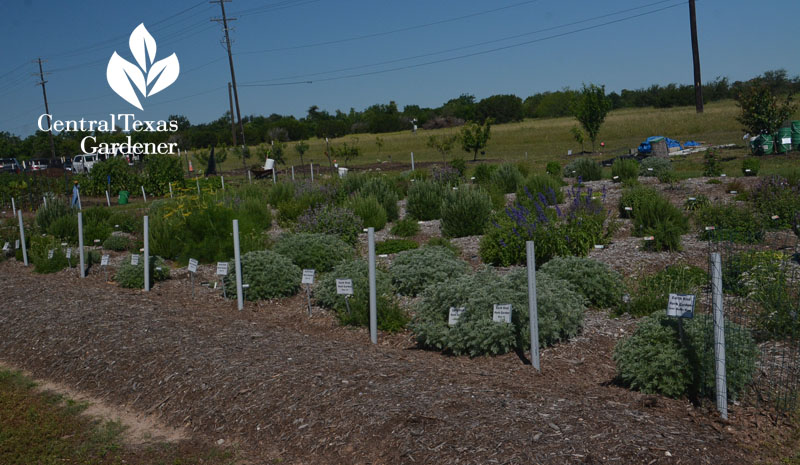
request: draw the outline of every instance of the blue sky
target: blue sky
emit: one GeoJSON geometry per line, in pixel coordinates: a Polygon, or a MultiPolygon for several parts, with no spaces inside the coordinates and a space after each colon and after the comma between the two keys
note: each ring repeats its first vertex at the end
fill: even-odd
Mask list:
{"type": "MultiPolygon", "coordinates": [[[[234,0],[225,6],[229,16],[239,18],[231,23],[235,64],[242,114],[292,114],[301,118],[312,104],[331,112],[395,101],[400,107],[409,104],[434,107],[465,92],[480,98],[509,92],[524,97],[537,92],[580,86],[583,81],[605,84],[608,91],[670,83],[692,83],[692,67],[687,3],[679,1],[635,0],[499,0],[491,2],[471,0],[398,1],[372,0],[234,0]],[[246,87],[251,83],[280,84],[309,81],[313,83],[246,87]],[[624,18],[661,9],[665,10],[631,19],[624,18]],[[405,65],[414,67],[385,72],[405,65]]],[[[205,1],[25,0],[0,0],[0,37],[4,46],[0,76],[0,130],[26,136],[34,131],[37,117],[44,112],[40,87],[36,86],[34,58],[44,58],[50,109],[56,119],[103,119],[110,113],[134,113],[139,120],[165,119],[169,114],[184,114],[194,123],[215,120],[228,109],[227,86],[230,76],[221,26],[209,20],[220,15],[219,6],[205,1]],[[106,64],[114,51],[133,62],[127,40],[132,30],[143,22],[158,44],[157,60],[176,52],[182,74],[172,86],[142,102],[145,111],[139,111],[112,92],[106,81],[106,64]]],[[[792,76],[798,74],[796,19],[800,17],[800,3],[796,0],[767,0],[756,5],[747,0],[698,0],[698,27],[704,82],[723,75],[733,80],[747,79],[770,69],[786,68],[792,76]]]]}

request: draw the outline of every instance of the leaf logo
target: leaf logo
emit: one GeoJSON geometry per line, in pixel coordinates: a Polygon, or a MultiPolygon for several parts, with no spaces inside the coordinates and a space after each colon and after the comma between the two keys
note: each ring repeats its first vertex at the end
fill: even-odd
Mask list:
{"type": "Polygon", "coordinates": [[[119,56],[116,51],[112,54],[107,67],[107,80],[111,88],[121,97],[129,103],[141,110],[144,110],[134,87],[138,90],[144,98],[154,95],[174,83],[179,76],[180,66],[175,53],[161,60],[154,62],[157,47],[155,40],[142,23],[134,29],[129,39],[129,47],[137,64],[132,63],[119,56]]]}

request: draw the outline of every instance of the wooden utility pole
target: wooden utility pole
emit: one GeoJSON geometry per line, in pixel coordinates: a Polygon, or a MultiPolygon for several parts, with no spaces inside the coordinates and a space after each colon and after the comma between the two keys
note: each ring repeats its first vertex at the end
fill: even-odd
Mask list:
{"type": "MultiPolygon", "coordinates": [[[[46,113],[48,116],[48,127],[49,139],[51,151],[51,160],[55,160],[56,156],[54,142],[51,125],[52,125],[52,118],[50,114],[47,98],[45,85],[47,81],[44,80],[44,74],[42,65],[43,61],[41,58],[39,58],[33,62],[38,63],[39,69],[38,77],[39,75],[40,80],[36,85],[41,85],[43,93],[44,102],[46,113]]],[[[33,75],[36,76],[35,72],[33,75]]]]}
{"type": "Polygon", "coordinates": [[[703,104],[702,85],[698,41],[695,0],[689,0],[691,35],[693,58],[695,95],[696,105],[696,113],[702,113],[704,112],[703,104]]]}
{"type": "Polygon", "coordinates": [[[230,107],[231,131],[232,129],[232,145],[235,146],[237,145],[237,141],[235,125],[234,108],[233,103],[232,90],[232,86],[230,82],[228,84],[229,101],[230,107]]]}
{"type": "Polygon", "coordinates": [[[229,62],[233,94],[235,102],[236,112],[240,127],[242,147],[242,158],[243,168],[247,171],[245,160],[246,143],[239,103],[237,86],[235,76],[234,66],[232,57],[231,44],[227,22],[230,21],[236,20],[236,18],[227,18],[223,4],[232,0],[212,0],[208,3],[220,3],[222,18],[213,18],[211,21],[222,22],[225,35],[225,39],[229,62]]]}

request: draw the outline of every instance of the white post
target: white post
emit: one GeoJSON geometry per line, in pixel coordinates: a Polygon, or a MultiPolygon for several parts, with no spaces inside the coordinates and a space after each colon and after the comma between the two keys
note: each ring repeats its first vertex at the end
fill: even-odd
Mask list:
{"type": "Polygon", "coordinates": [[[540,364],[539,343],[538,315],[537,298],[535,267],[535,249],[533,241],[526,241],[528,285],[529,307],[530,328],[531,348],[531,361],[533,366],[537,371],[541,372],[540,364]]]}
{"type": "Polygon", "coordinates": [[[295,179],[294,167],[292,164],[291,169],[291,171],[292,181],[296,180],[295,179]]]}
{"type": "Polygon", "coordinates": [[[368,230],[368,262],[369,296],[370,337],[373,344],[377,344],[377,313],[376,290],[376,275],[375,252],[374,227],[370,227],[368,230]]]}
{"type": "Polygon", "coordinates": [[[81,196],[79,190],[77,193],[77,200],[79,211],[83,211],[82,210],[81,196]]]}
{"type": "Polygon", "coordinates": [[[173,196],[173,190],[171,185],[171,181],[170,183],[168,183],[170,195],[170,198],[174,197],[173,196]]]}
{"type": "MultiPolygon", "coordinates": [[[[28,267],[28,261],[25,241],[24,228],[22,215],[22,211],[20,209],[17,213],[19,219],[20,241],[22,249],[23,259],[24,265],[28,267]]],[[[13,197],[12,200],[13,203],[13,197]]]]}
{"type": "Polygon", "coordinates": [[[109,208],[111,205],[110,200],[110,196],[108,191],[106,189],[105,193],[107,198],[107,204],[109,208]]]}
{"type": "Polygon", "coordinates": [[[15,205],[15,201],[14,197],[11,197],[12,209],[13,215],[15,216],[17,215],[17,211],[15,205]]]}
{"type": "Polygon", "coordinates": [[[414,159],[414,154],[415,153],[411,152],[411,170],[413,171],[415,170],[414,159]]]}
{"type": "Polygon", "coordinates": [[[220,176],[221,180],[221,187],[223,191],[225,190],[224,177],[225,176],[220,176]]]}
{"type": "Polygon", "coordinates": [[[247,171],[248,179],[249,184],[252,184],[251,173],[251,171],[249,170],[247,171]]]}
{"type": "Polygon", "coordinates": [[[82,212],[78,211],[78,224],[79,246],[79,275],[81,278],[85,278],[85,257],[84,248],[83,231],[83,227],[82,212]]]}
{"type": "Polygon", "coordinates": [[[237,305],[239,310],[243,310],[243,300],[242,277],[242,272],[240,251],[239,238],[239,229],[238,220],[234,219],[233,222],[233,230],[234,250],[237,296],[237,305]]]}
{"type": "Polygon", "coordinates": [[[196,183],[198,196],[202,195],[201,194],[199,183],[199,178],[196,178],[196,183]]]}
{"type": "Polygon", "coordinates": [[[149,252],[149,219],[146,214],[143,218],[144,230],[144,234],[143,238],[144,246],[144,290],[149,293],[150,287],[149,252]]]}
{"type": "Polygon", "coordinates": [[[143,195],[144,202],[146,203],[147,202],[145,189],[143,188],[145,187],[141,186],[141,190],[143,195]]]}
{"type": "Polygon", "coordinates": [[[273,166],[272,172],[273,184],[276,184],[276,169],[274,165],[273,166]]]}
{"type": "Polygon", "coordinates": [[[722,279],[720,254],[715,252],[711,254],[712,282],[712,298],[714,333],[715,375],[717,409],[723,419],[728,419],[727,400],[727,391],[725,342],[724,323],[722,279]]]}
{"type": "Polygon", "coordinates": [[[311,174],[311,181],[313,184],[314,180],[314,175],[313,166],[313,162],[310,162],[311,174]]]}
{"type": "Polygon", "coordinates": [[[43,196],[43,203],[44,207],[47,207],[47,203],[46,196],[43,196]]]}

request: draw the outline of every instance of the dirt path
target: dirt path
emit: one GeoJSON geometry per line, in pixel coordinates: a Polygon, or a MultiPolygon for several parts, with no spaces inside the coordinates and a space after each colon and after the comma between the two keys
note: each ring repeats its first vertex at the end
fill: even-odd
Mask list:
{"type": "Polygon", "coordinates": [[[97,270],[83,281],[72,270],[38,277],[12,260],[0,264],[3,300],[0,310],[0,360],[30,371],[37,377],[54,380],[130,410],[156,416],[166,424],[207,440],[237,444],[255,464],[280,459],[285,463],[521,463],[753,463],[754,432],[742,432],[740,426],[752,422],[744,411],[732,408],[733,423],[725,425],[683,401],[644,396],[613,385],[614,367],[609,354],[616,340],[633,328],[630,320],[611,320],[599,313],[589,313],[584,334],[572,342],[543,351],[541,376],[514,355],[490,358],[456,358],[414,349],[409,334],[383,338],[378,346],[371,345],[365,332],[337,327],[328,315],[306,320],[302,297],[249,305],[243,312],[203,288],[193,302],[183,278],[160,284],[149,295],[105,283],[97,270]]]}

